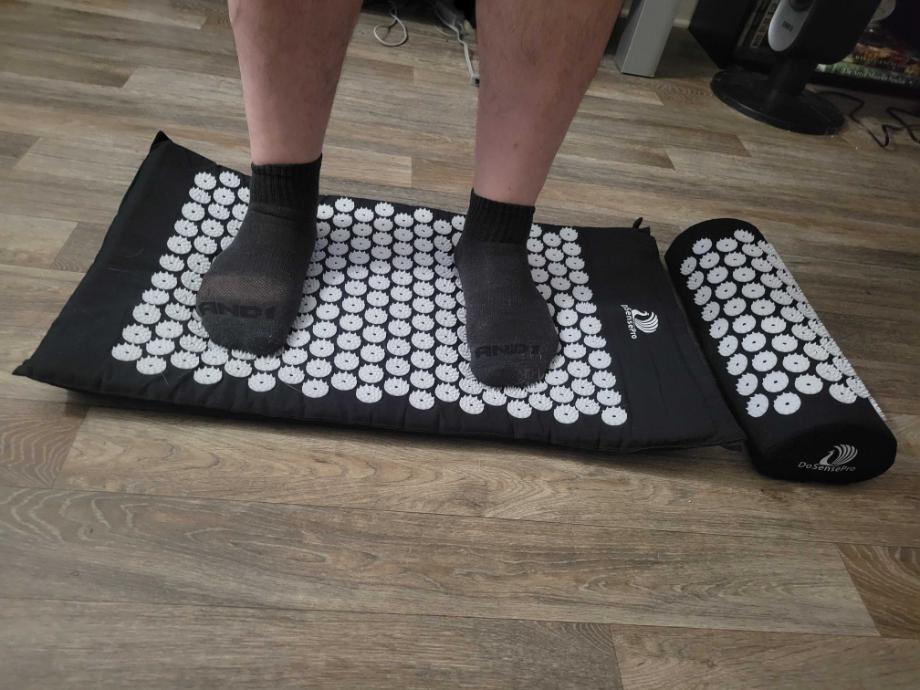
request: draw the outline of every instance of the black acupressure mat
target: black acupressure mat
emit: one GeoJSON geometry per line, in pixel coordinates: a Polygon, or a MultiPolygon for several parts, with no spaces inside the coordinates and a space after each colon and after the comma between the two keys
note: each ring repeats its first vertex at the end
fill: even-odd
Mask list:
{"type": "Polygon", "coordinates": [[[285,347],[274,356],[256,357],[212,344],[195,313],[196,291],[213,258],[232,241],[248,206],[247,178],[178,145],[160,133],[125,196],[94,263],[31,358],[15,373],[76,390],[273,417],[444,434],[526,440],[588,449],[626,451],[655,447],[688,447],[730,443],[743,438],[690,331],[650,234],[645,229],[584,229],[534,224],[528,246],[533,275],[556,320],[562,347],[544,380],[526,388],[485,388],[471,376],[465,339],[463,299],[452,267],[452,249],[465,219],[449,212],[362,199],[323,196],[318,211],[319,238],[306,281],[301,309],[285,347]]]}

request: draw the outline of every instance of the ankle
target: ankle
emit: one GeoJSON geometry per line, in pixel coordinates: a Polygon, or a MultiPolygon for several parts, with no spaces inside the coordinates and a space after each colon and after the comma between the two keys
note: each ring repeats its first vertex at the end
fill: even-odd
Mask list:
{"type": "Polygon", "coordinates": [[[534,207],[496,201],[480,196],[472,189],[470,197],[470,202],[462,235],[461,240],[471,241],[513,243],[523,244],[529,235],[534,213],[534,207]]]}
{"type": "Polygon", "coordinates": [[[252,165],[252,173],[250,193],[250,205],[255,206],[278,208],[304,215],[311,215],[315,213],[318,198],[319,180],[322,156],[313,161],[301,164],[278,164],[252,165]]]}

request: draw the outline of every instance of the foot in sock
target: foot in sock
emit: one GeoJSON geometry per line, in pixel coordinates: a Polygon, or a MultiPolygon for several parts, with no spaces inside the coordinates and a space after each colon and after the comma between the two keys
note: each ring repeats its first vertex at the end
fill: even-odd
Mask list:
{"type": "Polygon", "coordinates": [[[461,238],[455,250],[455,260],[465,300],[467,337],[473,373],[480,382],[492,386],[524,386],[542,379],[558,349],[559,339],[546,303],[532,280],[525,243],[529,235],[534,208],[492,201],[473,193],[461,238]]]}
{"type": "Polygon", "coordinates": [[[303,284],[316,239],[315,219],[321,158],[311,163],[288,165],[252,165],[249,209],[233,242],[214,261],[204,278],[197,297],[197,310],[204,326],[215,343],[259,355],[271,354],[283,345],[301,302],[303,284]]]}

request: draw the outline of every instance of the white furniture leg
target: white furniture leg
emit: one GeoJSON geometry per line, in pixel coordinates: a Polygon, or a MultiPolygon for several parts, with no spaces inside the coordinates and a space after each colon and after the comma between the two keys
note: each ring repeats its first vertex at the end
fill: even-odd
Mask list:
{"type": "Polygon", "coordinates": [[[626,26],[617,46],[614,58],[617,66],[624,74],[651,77],[655,75],[658,64],[674,22],[681,0],[634,0],[629,12],[626,26]]]}

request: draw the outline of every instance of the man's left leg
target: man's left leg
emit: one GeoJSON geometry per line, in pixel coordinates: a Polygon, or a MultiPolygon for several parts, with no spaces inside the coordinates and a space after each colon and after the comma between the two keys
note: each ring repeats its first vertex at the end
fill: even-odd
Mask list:
{"type": "Polygon", "coordinates": [[[581,0],[535,3],[530,0],[481,0],[477,2],[478,38],[481,68],[474,183],[465,227],[455,256],[467,307],[467,335],[473,372],[481,382],[495,386],[530,384],[543,376],[558,347],[559,340],[546,304],[532,282],[525,244],[530,229],[536,199],[543,186],[553,160],[598,65],[620,7],[620,0],[581,0]]]}

